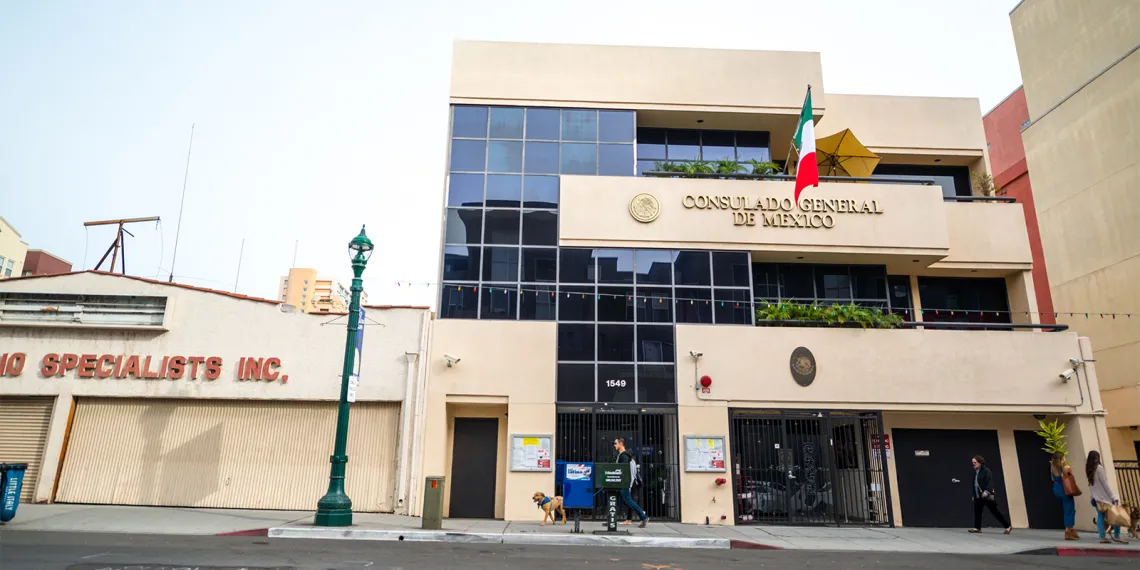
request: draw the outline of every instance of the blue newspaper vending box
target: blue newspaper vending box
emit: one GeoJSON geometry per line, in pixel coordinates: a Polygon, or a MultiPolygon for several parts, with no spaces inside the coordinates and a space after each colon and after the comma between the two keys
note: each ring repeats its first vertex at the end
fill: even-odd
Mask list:
{"type": "Polygon", "coordinates": [[[23,479],[28,464],[0,464],[0,502],[0,522],[7,522],[13,519],[19,503],[23,479]]]}
{"type": "Polygon", "coordinates": [[[591,462],[578,463],[568,462],[561,465],[563,494],[563,503],[565,508],[578,509],[592,509],[594,505],[594,494],[593,469],[595,465],[591,462]]]}

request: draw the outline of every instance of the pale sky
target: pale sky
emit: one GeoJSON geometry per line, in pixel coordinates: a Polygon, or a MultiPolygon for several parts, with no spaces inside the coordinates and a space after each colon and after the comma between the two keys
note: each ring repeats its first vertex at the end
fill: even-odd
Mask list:
{"type": "Polygon", "coordinates": [[[161,215],[161,224],[133,224],[127,246],[127,273],[165,279],[170,270],[191,124],[196,124],[175,276],[177,282],[234,291],[243,239],[238,293],[273,298],[281,275],[293,264],[294,244],[299,242],[296,264],[347,280],[352,277],[345,246],[364,223],[377,246],[364,277],[373,303],[430,304],[435,295],[452,40],[456,39],[802,51],[821,52],[826,92],[838,93],[978,97],[984,114],[1021,83],[1008,14],[1017,0],[962,0],[946,2],[906,0],[596,1],[419,0],[414,2],[152,1],[79,2],[0,0],[0,214],[16,227],[30,247],[52,251],[81,268],[92,268],[115,236],[112,226],[84,230],[83,221],[161,215]]]}

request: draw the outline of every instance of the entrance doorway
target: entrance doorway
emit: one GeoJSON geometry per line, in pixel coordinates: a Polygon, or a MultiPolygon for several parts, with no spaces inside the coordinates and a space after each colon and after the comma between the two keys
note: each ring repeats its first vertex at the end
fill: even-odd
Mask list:
{"type": "MultiPolygon", "coordinates": [[[[625,438],[627,449],[633,453],[638,463],[642,484],[631,489],[633,497],[650,518],[658,520],[680,520],[678,439],[676,410],[671,408],[579,407],[559,407],[556,428],[556,461],[561,462],[612,462],[617,458],[612,445],[615,438],[625,438]]],[[[595,519],[601,519],[604,513],[605,495],[596,494],[593,515],[595,519]]],[[[624,504],[618,516],[625,516],[624,504]]]]}
{"type": "Polygon", "coordinates": [[[887,526],[893,524],[880,412],[761,410],[730,410],[731,430],[731,458],[736,524],[766,523],[770,524],[887,526]]]}
{"type": "MultiPolygon", "coordinates": [[[[895,428],[892,432],[903,524],[909,527],[934,527],[969,528],[974,525],[971,501],[974,472],[969,459],[975,455],[982,455],[992,473],[997,502],[1001,511],[1008,516],[1009,512],[997,430],[948,430],[895,428]]],[[[983,525],[989,527],[1000,527],[991,514],[983,512],[983,525]]]]}
{"type": "Polygon", "coordinates": [[[497,418],[468,418],[456,417],[454,421],[454,428],[451,477],[449,518],[494,518],[495,512],[497,446],[499,431],[497,418]]]}
{"type": "MultiPolygon", "coordinates": [[[[1029,528],[1044,529],[1064,529],[1063,509],[1060,501],[1053,493],[1053,483],[1050,471],[1051,454],[1042,449],[1044,442],[1042,438],[1033,431],[1016,430],[1014,435],[1029,528]]],[[[1074,472],[1082,472],[1081,465],[1074,472]]]]}

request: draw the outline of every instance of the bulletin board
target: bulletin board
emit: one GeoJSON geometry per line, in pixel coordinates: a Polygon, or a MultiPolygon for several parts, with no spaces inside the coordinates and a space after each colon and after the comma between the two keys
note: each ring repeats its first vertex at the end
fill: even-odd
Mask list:
{"type": "Polygon", "coordinates": [[[724,436],[693,435],[684,437],[685,449],[685,472],[726,472],[725,441],[724,436]]]}
{"type": "Polygon", "coordinates": [[[511,471],[526,471],[541,472],[553,470],[553,456],[552,435],[548,434],[528,435],[512,434],[510,439],[511,443],[511,454],[510,461],[511,471]]]}

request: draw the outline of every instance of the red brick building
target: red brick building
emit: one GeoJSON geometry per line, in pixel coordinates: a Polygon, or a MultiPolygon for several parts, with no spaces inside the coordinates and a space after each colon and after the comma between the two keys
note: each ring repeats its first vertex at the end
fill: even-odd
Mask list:
{"type": "Polygon", "coordinates": [[[23,270],[23,276],[57,274],[70,273],[72,267],[71,263],[46,251],[35,249],[29,249],[26,255],[23,270]]]}
{"type": "Polygon", "coordinates": [[[1032,274],[1042,323],[1054,323],[1053,307],[1046,267],[1041,244],[1039,228],[1021,133],[1029,121],[1029,114],[1023,87],[1018,88],[982,118],[994,181],[1008,196],[1015,197],[1023,206],[1033,262],[1032,274]]]}

